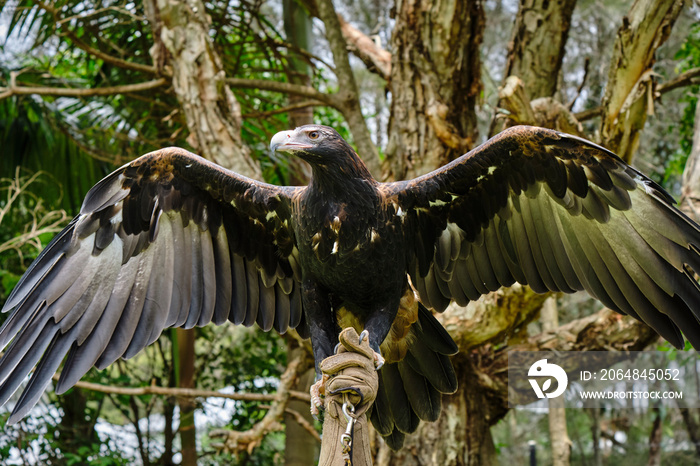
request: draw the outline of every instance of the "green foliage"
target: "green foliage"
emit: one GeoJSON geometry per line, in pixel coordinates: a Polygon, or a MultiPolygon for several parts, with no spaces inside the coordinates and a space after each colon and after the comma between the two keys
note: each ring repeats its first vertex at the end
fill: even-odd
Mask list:
{"type": "MultiPolygon", "coordinates": [[[[68,221],[67,215],[56,207],[60,204],[60,197],[45,199],[43,193],[61,189],[47,172],[39,172],[32,175],[16,170],[14,178],[0,178],[0,304],[2,304],[16,284],[27,266],[51,239],[68,221]]],[[[0,319],[4,320],[4,314],[0,319]]]]}
{"type": "MultiPolygon", "coordinates": [[[[226,326],[216,327],[209,326],[200,329],[201,334],[197,341],[198,366],[197,379],[200,388],[210,388],[233,387],[236,392],[253,393],[275,393],[279,377],[286,367],[287,359],[285,341],[273,333],[267,334],[255,329],[247,329],[243,327],[226,326]]],[[[266,414],[266,410],[260,408],[259,403],[253,402],[237,402],[235,411],[227,425],[237,430],[249,429],[266,414]]]]}
{"type": "Polygon", "coordinates": [[[76,452],[64,452],[64,457],[66,466],[76,466],[80,465],[99,466],[111,466],[128,465],[133,461],[116,453],[115,451],[113,455],[105,456],[100,443],[80,446],[76,452]]]}

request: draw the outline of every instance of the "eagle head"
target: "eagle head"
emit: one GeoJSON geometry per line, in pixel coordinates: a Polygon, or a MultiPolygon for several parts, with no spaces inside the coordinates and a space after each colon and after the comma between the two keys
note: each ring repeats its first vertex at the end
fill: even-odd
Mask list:
{"type": "Polygon", "coordinates": [[[319,125],[305,125],[289,131],[283,131],[276,134],[271,138],[270,149],[274,152],[288,152],[304,160],[311,165],[315,172],[324,171],[331,171],[336,174],[344,173],[351,176],[371,177],[363,162],[348,143],[331,127],[319,125]]]}

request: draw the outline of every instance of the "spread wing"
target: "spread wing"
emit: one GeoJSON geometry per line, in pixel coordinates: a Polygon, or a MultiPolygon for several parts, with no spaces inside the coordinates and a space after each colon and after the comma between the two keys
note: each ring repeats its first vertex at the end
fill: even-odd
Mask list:
{"type": "Polygon", "coordinates": [[[301,188],[279,187],[256,182],[224,169],[182,149],[170,148],[147,154],[106,177],[89,191],[78,216],[53,240],[30,267],[7,300],[2,312],[13,311],[0,330],[0,349],[12,340],[0,362],[0,405],[4,404],[38,362],[37,368],[14,409],[10,422],[20,420],[36,403],[63,359],[69,354],[55,391],[62,394],[94,365],[102,369],[121,357],[129,358],[156,340],[166,327],[191,327],[230,321],[283,332],[300,324],[302,313],[295,241],[290,225],[291,197],[301,188]]]}
{"type": "Polygon", "coordinates": [[[424,303],[442,312],[452,299],[462,306],[488,292],[517,282],[530,285],[536,292],[585,290],[611,308],[642,320],[677,347],[684,344],[679,327],[695,347],[700,349],[700,293],[693,271],[700,271],[700,231],[698,226],[673,206],[674,200],[658,185],[605,149],[580,138],[540,128],[516,127],[504,132],[487,143],[438,170],[411,181],[387,184],[382,187],[388,201],[403,219],[404,232],[413,247],[409,259],[409,274],[424,303]]]}

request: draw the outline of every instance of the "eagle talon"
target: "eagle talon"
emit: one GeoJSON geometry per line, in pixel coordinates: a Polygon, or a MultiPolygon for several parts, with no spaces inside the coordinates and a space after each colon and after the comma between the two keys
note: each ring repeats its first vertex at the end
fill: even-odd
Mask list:
{"type": "Polygon", "coordinates": [[[363,344],[362,343],[365,338],[369,339],[369,333],[366,329],[362,331],[359,336],[359,344],[363,344]]]}
{"type": "Polygon", "coordinates": [[[311,398],[310,411],[311,414],[315,420],[319,420],[320,412],[321,410],[325,409],[325,405],[323,399],[326,394],[321,391],[325,391],[324,387],[328,377],[325,373],[323,376],[313,384],[310,388],[310,394],[311,398]]]}
{"type": "Polygon", "coordinates": [[[335,345],[333,353],[337,355],[339,350],[341,346],[341,343],[339,343],[335,345]]]}
{"type": "Polygon", "coordinates": [[[378,371],[382,368],[385,363],[385,359],[380,353],[376,352],[374,352],[374,357],[375,369],[378,371]]]}

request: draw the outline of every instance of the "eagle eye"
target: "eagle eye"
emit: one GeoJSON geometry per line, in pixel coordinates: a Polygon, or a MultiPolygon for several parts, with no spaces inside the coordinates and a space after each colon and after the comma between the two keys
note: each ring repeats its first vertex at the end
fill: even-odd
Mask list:
{"type": "Polygon", "coordinates": [[[317,131],[312,131],[308,133],[308,137],[313,140],[318,139],[319,135],[319,132],[317,131]]]}

